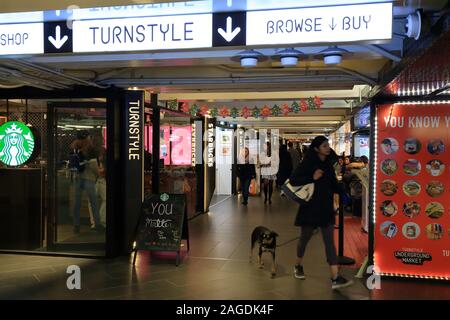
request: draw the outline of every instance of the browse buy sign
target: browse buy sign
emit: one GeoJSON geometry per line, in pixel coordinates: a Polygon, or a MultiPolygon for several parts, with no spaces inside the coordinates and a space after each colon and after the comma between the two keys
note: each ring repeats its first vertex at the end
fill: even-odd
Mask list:
{"type": "Polygon", "coordinates": [[[297,44],[302,43],[329,43],[392,39],[392,3],[386,3],[374,4],[295,9],[287,10],[278,10],[247,12],[247,45],[297,44]]]}

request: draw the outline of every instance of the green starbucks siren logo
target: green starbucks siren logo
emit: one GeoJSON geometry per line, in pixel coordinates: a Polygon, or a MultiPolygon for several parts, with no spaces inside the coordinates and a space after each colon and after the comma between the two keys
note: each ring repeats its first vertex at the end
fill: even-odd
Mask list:
{"type": "Polygon", "coordinates": [[[0,126],[0,161],[9,166],[18,166],[26,162],[32,155],[34,148],[34,137],[29,127],[27,127],[24,123],[13,121],[7,122],[0,126]]]}

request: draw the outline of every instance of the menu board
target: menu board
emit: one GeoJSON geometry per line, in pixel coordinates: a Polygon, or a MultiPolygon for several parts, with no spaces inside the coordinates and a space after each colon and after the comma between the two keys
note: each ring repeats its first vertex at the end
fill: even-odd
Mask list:
{"type": "Polygon", "coordinates": [[[396,104],[392,105],[382,105],[377,108],[377,133],[376,188],[374,261],[376,271],[385,274],[405,275],[450,278],[450,108],[450,104],[396,104]]]}
{"type": "Polygon", "coordinates": [[[169,194],[164,193],[159,195],[151,195],[144,200],[142,207],[142,211],[139,224],[137,231],[137,250],[151,250],[178,251],[180,247],[180,243],[186,228],[185,196],[181,195],[169,194]]]}

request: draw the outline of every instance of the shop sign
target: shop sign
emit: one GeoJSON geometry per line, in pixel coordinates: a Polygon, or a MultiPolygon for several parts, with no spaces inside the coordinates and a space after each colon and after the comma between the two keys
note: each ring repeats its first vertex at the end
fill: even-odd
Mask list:
{"type": "Polygon", "coordinates": [[[10,24],[0,25],[0,55],[17,54],[39,54],[44,52],[44,32],[43,23],[30,23],[28,24],[10,24]]]}
{"type": "Polygon", "coordinates": [[[382,105],[377,108],[376,133],[376,183],[374,191],[375,203],[374,209],[375,223],[374,263],[378,273],[427,277],[450,278],[450,216],[447,211],[450,206],[449,188],[450,174],[450,104],[395,104],[393,105],[382,105]]]}
{"type": "Polygon", "coordinates": [[[207,130],[207,163],[208,167],[213,167],[214,165],[214,134],[215,130],[214,125],[213,123],[208,123],[207,130]]]}
{"type": "Polygon", "coordinates": [[[141,145],[141,141],[140,137],[141,133],[140,131],[141,115],[141,111],[140,100],[135,101],[129,101],[128,106],[128,129],[129,133],[128,140],[129,138],[128,145],[128,160],[140,160],[141,145]]]}
{"type": "Polygon", "coordinates": [[[191,140],[191,163],[194,168],[196,164],[196,126],[195,121],[193,124],[192,122],[191,140]]]}
{"type": "Polygon", "coordinates": [[[212,43],[212,14],[200,14],[198,15],[186,15],[154,17],[108,19],[102,20],[92,20],[74,21],[73,26],[73,48],[74,52],[105,52],[180,49],[211,47],[212,43]]]}
{"type": "Polygon", "coordinates": [[[77,8],[70,17],[61,16],[61,20],[32,23],[17,23],[0,25],[0,55],[57,53],[114,52],[143,51],[187,49],[235,46],[328,43],[343,43],[390,40],[392,36],[392,3],[373,3],[368,4],[251,11],[237,11],[229,12],[221,10],[216,12],[202,8],[189,11],[190,6],[186,6],[182,14],[174,14],[176,8],[168,8],[161,15],[161,8],[115,10],[97,9],[82,9],[84,13],[80,14],[77,8]]]}
{"type": "Polygon", "coordinates": [[[23,164],[30,159],[33,153],[35,142],[34,136],[31,131],[30,128],[23,123],[14,121],[9,121],[0,126],[0,162],[1,162],[9,166],[18,166],[23,164]]]}
{"type": "Polygon", "coordinates": [[[348,42],[375,40],[389,40],[392,36],[392,3],[369,4],[346,6],[338,6],[281,10],[247,12],[247,45],[297,44],[304,43],[325,43],[348,42]]]}

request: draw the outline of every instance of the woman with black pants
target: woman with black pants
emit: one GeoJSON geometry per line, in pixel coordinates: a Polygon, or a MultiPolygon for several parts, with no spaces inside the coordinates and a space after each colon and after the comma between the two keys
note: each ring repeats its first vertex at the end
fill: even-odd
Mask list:
{"type": "Polygon", "coordinates": [[[244,152],[244,158],[237,166],[237,175],[241,182],[241,186],[243,198],[242,205],[248,205],[249,189],[251,182],[251,180],[256,178],[256,174],[255,165],[250,163],[249,158],[249,149],[245,147],[244,152]]]}
{"type": "Polygon", "coordinates": [[[319,136],[313,140],[309,149],[304,159],[294,172],[290,179],[291,184],[295,186],[300,186],[314,182],[314,192],[312,197],[306,205],[301,205],[296,218],[295,225],[301,227],[301,234],[297,249],[297,261],[295,267],[295,277],[301,279],[305,279],[303,264],[303,259],[307,245],[313,234],[314,229],[319,228],[321,229],[323,241],[325,246],[327,261],[330,266],[332,284],[332,288],[335,289],[346,287],[354,283],[339,275],[338,270],[338,262],[334,240],[334,225],[335,221],[334,200],[333,196],[336,193],[342,194],[338,184],[333,166],[337,159],[337,154],[330,148],[327,137],[319,136]]]}

